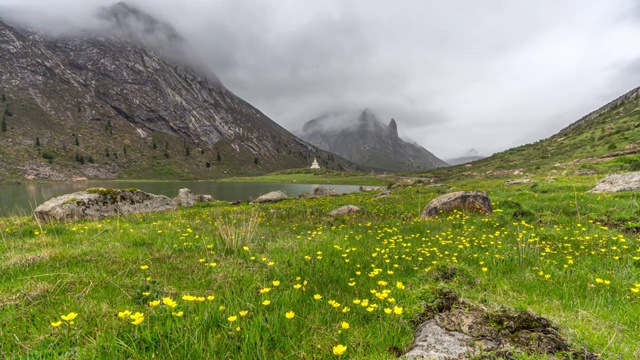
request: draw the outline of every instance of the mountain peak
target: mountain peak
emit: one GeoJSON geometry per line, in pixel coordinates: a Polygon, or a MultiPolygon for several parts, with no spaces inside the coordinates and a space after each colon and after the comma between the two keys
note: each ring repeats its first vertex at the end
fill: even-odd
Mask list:
{"type": "Polygon", "coordinates": [[[390,134],[394,137],[398,137],[397,123],[396,123],[395,119],[392,118],[388,126],[390,134]]]}
{"type": "Polygon", "coordinates": [[[148,13],[133,5],[127,2],[121,1],[110,6],[101,8],[98,12],[97,16],[108,23],[118,35],[126,39],[145,42],[144,40],[153,37],[160,41],[167,42],[182,42],[183,38],[179,34],[174,27],[167,23],[159,20],[148,13]]]}

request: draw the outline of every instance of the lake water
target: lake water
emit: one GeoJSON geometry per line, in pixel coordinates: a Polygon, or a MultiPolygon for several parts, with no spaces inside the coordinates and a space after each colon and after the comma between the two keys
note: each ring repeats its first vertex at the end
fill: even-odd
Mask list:
{"type": "Polygon", "coordinates": [[[90,182],[55,183],[32,183],[12,185],[0,185],[0,216],[25,215],[30,214],[37,206],[45,201],[57,196],[95,187],[116,188],[136,188],[149,193],[171,197],[175,197],[181,188],[188,188],[195,194],[208,194],[219,200],[231,201],[242,200],[251,200],[270,191],[283,190],[290,196],[296,196],[306,192],[312,192],[315,187],[320,186],[337,190],[342,193],[358,192],[360,187],[355,185],[303,184],[248,183],[223,183],[202,181],[198,182],[153,182],[131,181],[92,181],[90,182]]]}

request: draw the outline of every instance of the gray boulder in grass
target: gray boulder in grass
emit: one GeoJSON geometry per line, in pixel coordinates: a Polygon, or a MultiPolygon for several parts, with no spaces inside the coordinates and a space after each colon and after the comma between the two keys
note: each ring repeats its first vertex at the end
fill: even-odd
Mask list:
{"type": "Polygon", "coordinates": [[[34,211],[34,215],[39,221],[48,222],[53,220],[62,221],[75,221],[83,219],[98,219],[110,216],[157,212],[177,209],[177,205],[169,197],[151,194],[135,189],[116,189],[94,188],[53,198],[38,206],[34,211]]]}
{"type": "Polygon", "coordinates": [[[486,192],[478,192],[480,191],[468,192],[460,191],[442,195],[432,200],[424,209],[421,215],[422,219],[436,216],[440,213],[450,213],[457,210],[464,212],[468,212],[484,214],[491,214],[493,210],[492,204],[486,192]]]}
{"type": "Polygon", "coordinates": [[[347,205],[331,211],[326,215],[336,217],[350,215],[357,213],[361,210],[359,207],[352,205],[347,205]]]}
{"type": "Polygon", "coordinates": [[[196,198],[191,191],[187,188],[182,188],[184,189],[180,189],[177,196],[174,200],[175,203],[183,207],[190,207],[194,206],[196,202],[196,198]]]}
{"type": "Polygon", "coordinates": [[[260,196],[253,201],[255,203],[259,203],[276,202],[284,200],[289,198],[288,197],[287,195],[284,191],[280,190],[276,190],[278,191],[273,191],[266,194],[260,196]]]}
{"type": "Polygon", "coordinates": [[[628,173],[616,175],[611,175],[604,178],[592,189],[588,192],[595,193],[611,193],[627,191],[636,191],[640,190],[640,172],[631,172],[633,173],[628,173]]]}

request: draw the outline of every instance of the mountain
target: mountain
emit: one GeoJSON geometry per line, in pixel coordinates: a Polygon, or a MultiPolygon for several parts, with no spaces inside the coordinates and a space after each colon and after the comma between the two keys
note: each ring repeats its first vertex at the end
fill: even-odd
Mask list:
{"type": "Polygon", "coordinates": [[[52,37],[43,32],[0,20],[0,109],[3,113],[0,140],[0,178],[34,177],[38,178],[67,179],[73,176],[92,178],[132,177],[143,178],[206,178],[228,175],[257,174],[289,168],[310,166],[315,156],[323,167],[338,169],[355,168],[352,164],[299,139],[227,89],[215,75],[188,56],[190,46],[173,27],[124,2],[98,11],[95,21],[100,24],[99,30],[82,30],[71,35],[52,37]]]}
{"type": "Polygon", "coordinates": [[[618,172],[640,171],[640,87],[632,90],[576,121],[549,138],[507,150],[474,162],[471,167],[460,166],[450,167],[445,170],[433,172],[427,176],[441,176],[451,178],[458,176],[466,177],[473,176],[519,176],[536,173],[555,174],[606,174],[618,172]]]}
{"type": "Polygon", "coordinates": [[[444,160],[449,164],[452,165],[458,165],[467,163],[479,160],[485,158],[485,156],[480,155],[477,150],[476,150],[472,148],[463,155],[459,157],[444,160]]]}
{"type": "Polygon", "coordinates": [[[447,164],[425,149],[417,144],[405,142],[398,136],[397,123],[393,118],[388,125],[382,124],[370,110],[365,109],[360,115],[344,114],[337,114],[327,115],[311,120],[304,124],[300,137],[322,149],[332,152],[358,164],[389,171],[413,171],[430,169],[438,167],[447,166],[447,164]]]}

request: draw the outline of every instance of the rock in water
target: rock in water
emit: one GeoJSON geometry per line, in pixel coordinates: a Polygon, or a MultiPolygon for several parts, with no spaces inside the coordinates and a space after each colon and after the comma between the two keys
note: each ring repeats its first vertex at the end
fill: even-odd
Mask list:
{"type": "Polygon", "coordinates": [[[347,205],[331,211],[326,215],[335,217],[340,216],[344,216],[354,214],[360,211],[360,208],[356,206],[352,205],[347,205]]]}
{"type": "Polygon", "coordinates": [[[456,210],[473,212],[483,214],[489,214],[493,212],[493,208],[490,200],[486,192],[468,192],[461,191],[457,192],[449,193],[432,200],[424,209],[421,215],[422,220],[423,218],[437,216],[440,212],[449,213],[456,210]]]}
{"type": "Polygon", "coordinates": [[[168,197],[146,193],[136,189],[116,189],[94,188],[70,194],[63,195],[49,200],[39,206],[34,210],[34,214],[39,221],[48,222],[53,220],[64,221],[74,221],[87,218],[92,219],[98,219],[115,215],[123,215],[164,211],[177,209],[176,204],[168,197]]]}
{"type": "Polygon", "coordinates": [[[252,202],[257,203],[276,202],[284,200],[288,198],[287,194],[284,191],[280,190],[276,190],[278,191],[273,191],[266,194],[260,196],[252,202]]]}
{"type": "Polygon", "coordinates": [[[184,189],[180,189],[177,196],[174,200],[175,203],[183,207],[192,207],[195,203],[196,202],[196,198],[188,188],[182,188],[184,189]]]}
{"type": "Polygon", "coordinates": [[[611,175],[604,178],[592,189],[588,192],[595,193],[612,193],[626,191],[636,191],[640,190],[640,172],[629,173],[616,175],[611,175]]]}

